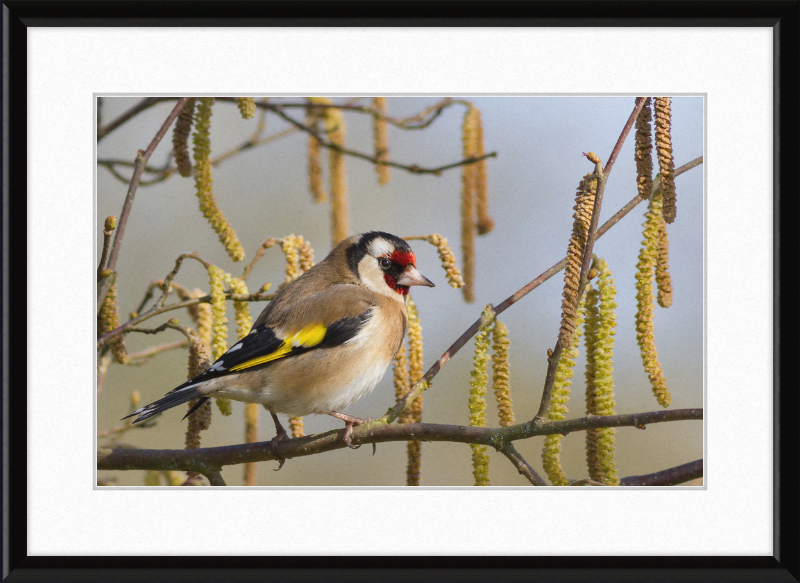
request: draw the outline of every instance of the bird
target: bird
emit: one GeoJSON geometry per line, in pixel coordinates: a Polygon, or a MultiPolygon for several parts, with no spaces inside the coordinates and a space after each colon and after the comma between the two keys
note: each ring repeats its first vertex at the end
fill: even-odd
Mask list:
{"type": "Polygon", "coordinates": [[[407,327],[407,307],[410,286],[436,286],[416,269],[416,256],[406,240],[382,231],[372,231],[352,236],[339,243],[324,259],[279,291],[253,324],[249,333],[231,347],[205,371],[177,387],[158,400],[136,410],[125,418],[137,416],[133,423],[139,423],[178,405],[198,399],[185,418],[213,396],[249,403],[259,403],[270,412],[276,430],[273,445],[289,437],[278,418],[279,413],[297,416],[328,414],[345,422],[344,443],[351,448],[361,447],[352,444],[353,427],[370,421],[342,413],[348,406],[370,393],[384,375],[403,343],[407,327]]]}

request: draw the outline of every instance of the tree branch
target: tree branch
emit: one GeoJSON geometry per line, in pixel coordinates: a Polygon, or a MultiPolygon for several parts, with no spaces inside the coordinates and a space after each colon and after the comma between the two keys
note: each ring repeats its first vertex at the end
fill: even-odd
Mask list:
{"type": "MultiPolygon", "coordinates": [[[[688,420],[700,420],[703,416],[703,409],[679,409],[609,416],[594,416],[535,425],[532,421],[508,427],[494,428],[420,423],[408,424],[388,424],[377,420],[353,428],[352,441],[357,444],[415,440],[420,441],[440,441],[483,444],[501,451],[514,441],[541,435],[562,434],[606,427],[639,427],[646,424],[688,420]]],[[[343,439],[344,429],[277,442],[277,446],[270,441],[209,448],[173,450],[121,450],[99,449],[97,453],[97,470],[132,470],[144,469],[193,471],[205,474],[220,470],[222,466],[308,456],[347,447],[343,439]]]]}
{"type": "Polygon", "coordinates": [[[176,98],[158,98],[150,97],[144,99],[130,109],[102,128],[98,127],[97,132],[97,141],[99,141],[123,124],[147,109],[158,103],[171,100],[176,98]]]}
{"type": "Polygon", "coordinates": [[[547,484],[517,451],[513,444],[508,443],[500,450],[514,465],[518,469],[519,473],[525,477],[535,486],[547,486],[547,484]]]}
{"type": "Polygon", "coordinates": [[[636,476],[628,476],[620,480],[620,485],[625,486],[671,486],[683,483],[703,476],[703,460],[699,459],[682,465],[649,474],[636,476]]]}
{"type": "MultiPolygon", "coordinates": [[[[116,234],[111,252],[108,259],[107,268],[114,270],[127,223],[141,175],[150,157],[173,122],[187,102],[188,98],[180,98],[175,106],[145,151],[139,150],[136,157],[133,175],[131,179],[121,214],[118,221],[116,234]]],[[[98,304],[102,302],[109,287],[108,283],[104,280],[98,299],[98,304]]]]}
{"type": "MultiPolygon", "coordinates": [[[[459,337],[431,367],[419,382],[414,385],[407,394],[393,405],[381,419],[391,424],[402,412],[405,408],[427,389],[431,381],[441,369],[478,331],[483,324],[482,315],[459,337]]],[[[495,315],[498,315],[565,268],[568,259],[564,258],[507,298],[494,308],[495,315]]],[[[595,240],[601,237],[642,201],[643,199],[637,195],[597,230],[595,240]]],[[[703,159],[701,156],[675,170],[676,177],[702,163],[703,159]]],[[[654,188],[660,189],[660,181],[654,188]]]]}
{"type": "Polygon", "coordinates": [[[210,471],[206,473],[205,472],[205,476],[209,481],[210,486],[227,486],[219,471],[210,471]]]}
{"type": "Polygon", "coordinates": [[[405,170],[413,174],[432,174],[437,175],[446,170],[477,162],[483,159],[497,157],[497,152],[491,152],[481,156],[467,158],[457,162],[435,168],[424,168],[417,165],[405,165],[385,160],[380,160],[375,156],[371,156],[352,150],[347,149],[325,139],[317,132],[283,112],[280,105],[267,103],[261,105],[270,110],[283,119],[300,130],[312,136],[324,147],[350,156],[368,161],[376,165],[383,165],[405,170]]]}
{"type": "MultiPolygon", "coordinates": [[[[599,160],[595,157],[596,165],[595,174],[597,181],[595,198],[590,225],[583,254],[579,283],[574,309],[577,310],[588,282],[588,274],[591,263],[594,245],[597,238],[597,230],[604,192],[609,174],[619,152],[645,102],[645,98],[638,98],[634,107],[608,159],[605,169],[603,169],[599,160]]],[[[557,368],[563,348],[561,335],[561,331],[555,346],[548,358],[548,366],[539,409],[534,419],[535,422],[541,423],[545,421],[549,413],[552,390],[554,385],[557,368]]]]}

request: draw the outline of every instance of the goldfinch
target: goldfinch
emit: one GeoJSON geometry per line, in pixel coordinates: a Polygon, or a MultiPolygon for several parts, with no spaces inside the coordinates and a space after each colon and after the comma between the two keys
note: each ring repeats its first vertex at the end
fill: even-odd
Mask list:
{"type": "Polygon", "coordinates": [[[287,434],[277,418],[278,413],[296,416],[327,414],[343,420],[346,426],[344,441],[350,448],[353,426],[367,421],[342,413],[344,409],[373,390],[385,373],[402,344],[407,325],[407,306],[409,286],[435,286],[416,269],[416,259],[408,243],[396,236],[383,232],[370,232],[349,237],[331,251],[327,257],[280,291],[259,316],[248,335],[235,344],[203,373],[172,390],[163,398],[133,412],[129,417],[137,415],[136,424],[168,409],[195,399],[200,399],[186,417],[211,397],[221,397],[249,403],[260,403],[271,413],[277,433],[273,441],[287,439],[287,434]]]}

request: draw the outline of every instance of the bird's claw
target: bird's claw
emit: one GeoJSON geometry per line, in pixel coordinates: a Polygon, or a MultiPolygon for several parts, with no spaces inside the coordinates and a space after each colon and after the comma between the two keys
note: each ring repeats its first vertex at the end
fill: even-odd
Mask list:
{"type": "Polygon", "coordinates": [[[276,436],[272,438],[271,443],[274,451],[276,455],[279,462],[279,467],[272,471],[278,471],[282,468],[286,461],[286,458],[281,457],[278,451],[278,444],[283,441],[288,440],[289,438],[286,432],[282,431],[277,433],[276,436]]]}

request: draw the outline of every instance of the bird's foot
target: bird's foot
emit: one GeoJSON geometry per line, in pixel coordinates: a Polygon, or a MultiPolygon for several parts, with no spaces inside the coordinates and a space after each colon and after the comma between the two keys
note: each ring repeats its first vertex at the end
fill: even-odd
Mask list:
{"type": "Polygon", "coordinates": [[[283,466],[286,461],[287,460],[279,455],[278,448],[278,444],[281,442],[289,439],[287,434],[284,430],[283,432],[279,432],[276,436],[272,438],[271,443],[276,456],[278,456],[279,467],[273,471],[279,471],[283,466]]]}
{"type": "Polygon", "coordinates": [[[272,438],[271,443],[279,462],[279,467],[273,471],[279,471],[283,466],[286,460],[285,458],[281,457],[278,451],[278,444],[282,441],[288,440],[289,436],[278,420],[277,416],[271,410],[270,412],[276,427],[276,436],[272,438]]]}
{"type": "MultiPolygon", "coordinates": [[[[364,419],[337,412],[332,412],[328,414],[344,421],[346,425],[345,432],[343,440],[348,447],[352,449],[358,449],[362,445],[353,445],[351,440],[354,426],[367,423],[374,420],[371,418],[364,419]]],[[[373,456],[377,446],[373,443],[373,456]]]]}

